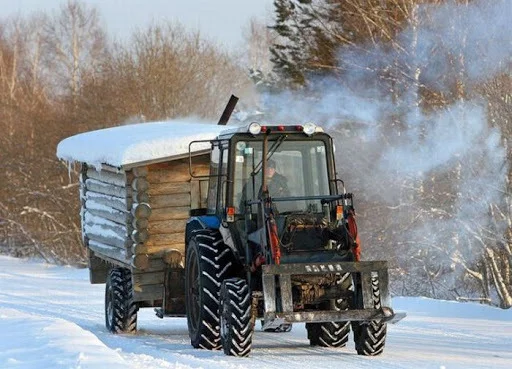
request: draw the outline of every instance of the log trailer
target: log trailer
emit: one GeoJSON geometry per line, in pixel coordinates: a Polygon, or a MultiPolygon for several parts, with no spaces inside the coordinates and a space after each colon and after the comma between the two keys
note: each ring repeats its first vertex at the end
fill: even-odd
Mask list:
{"type": "MultiPolygon", "coordinates": [[[[216,127],[206,139],[189,139],[187,152],[128,163],[122,161],[92,165],[72,150],[96,136],[81,134],[62,141],[57,151],[59,158],[81,162],[80,190],[83,241],[88,250],[91,283],[105,283],[105,324],[111,333],[129,333],[137,331],[137,310],[147,307],[154,307],[158,317],[186,317],[192,347],[211,350],[222,349],[229,356],[248,356],[251,350],[253,334],[259,319],[264,330],[289,331],[293,323],[304,321],[310,345],[329,347],[345,347],[352,329],[356,352],[361,355],[380,355],[384,349],[387,323],[399,321],[406,314],[393,312],[388,285],[388,269],[386,261],[361,261],[352,194],[345,191],[344,183],[337,177],[332,138],[315,124],[281,125],[251,123],[248,127],[216,127]],[[287,182],[287,194],[273,195],[267,166],[271,160],[287,182]]],[[[143,130],[151,125],[147,123],[134,128],[143,130]]],[[[195,129],[192,124],[177,129],[195,129]]]]}

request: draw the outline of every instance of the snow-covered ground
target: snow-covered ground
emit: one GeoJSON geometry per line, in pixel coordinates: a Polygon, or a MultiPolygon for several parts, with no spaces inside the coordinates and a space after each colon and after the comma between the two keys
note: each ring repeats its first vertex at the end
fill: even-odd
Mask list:
{"type": "Polygon", "coordinates": [[[512,310],[502,310],[476,304],[439,301],[421,298],[394,298],[393,302],[395,309],[407,311],[408,316],[398,324],[389,326],[386,351],[379,357],[363,357],[356,355],[352,342],[342,350],[309,347],[303,323],[295,325],[290,333],[279,334],[256,332],[250,358],[227,357],[220,351],[195,350],[190,346],[185,318],[158,319],[150,308],[139,311],[139,332],[135,335],[114,336],[105,330],[103,311],[104,285],[89,285],[87,271],[0,256],[0,369],[78,368],[82,369],[153,368],[283,368],[323,368],[512,368],[512,310]]]}

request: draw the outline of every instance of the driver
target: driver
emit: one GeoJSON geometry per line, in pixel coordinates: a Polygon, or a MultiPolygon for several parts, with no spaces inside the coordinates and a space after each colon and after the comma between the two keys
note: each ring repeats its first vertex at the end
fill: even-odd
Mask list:
{"type": "Polygon", "coordinates": [[[267,181],[268,188],[270,196],[275,197],[285,197],[290,196],[290,192],[287,183],[287,178],[276,171],[276,165],[274,160],[270,159],[269,161],[268,159],[265,173],[267,181]]]}

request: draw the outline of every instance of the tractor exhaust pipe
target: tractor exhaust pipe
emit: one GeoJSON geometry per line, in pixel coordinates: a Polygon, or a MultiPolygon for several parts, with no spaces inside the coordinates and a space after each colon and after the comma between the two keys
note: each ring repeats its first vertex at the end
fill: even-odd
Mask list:
{"type": "Polygon", "coordinates": [[[220,118],[218,122],[218,125],[226,125],[229,120],[232,113],[239,99],[239,98],[232,94],[220,118]]]}

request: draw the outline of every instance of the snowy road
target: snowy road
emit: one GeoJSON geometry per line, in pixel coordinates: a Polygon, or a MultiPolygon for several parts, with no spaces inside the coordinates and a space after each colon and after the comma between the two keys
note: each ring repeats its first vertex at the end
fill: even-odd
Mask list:
{"type": "Polygon", "coordinates": [[[466,304],[417,298],[394,298],[395,309],[408,311],[408,317],[397,325],[389,326],[386,350],[381,357],[369,358],[356,355],[352,342],[344,349],[313,348],[308,345],[304,325],[295,325],[292,332],[284,334],[256,332],[251,356],[247,358],[226,357],[221,351],[212,352],[194,349],[190,346],[185,319],[179,318],[158,319],[150,308],[139,311],[139,331],[137,335],[113,336],[104,328],[103,305],[104,285],[89,285],[88,271],[49,265],[0,256],[0,369],[78,368],[82,369],[149,368],[277,368],[281,369],[322,368],[512,368],[512,310],[502,310],[475,304],[466,304]]]}

